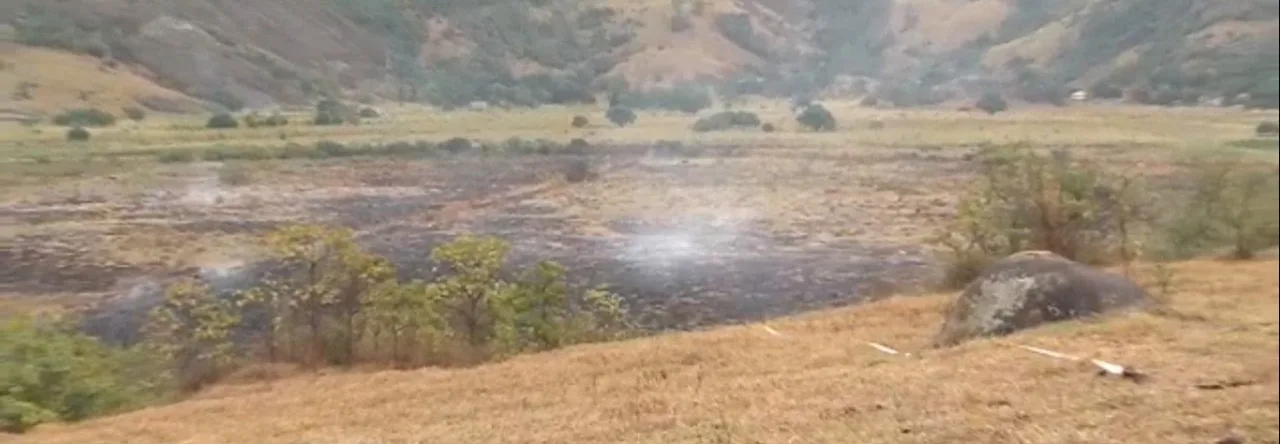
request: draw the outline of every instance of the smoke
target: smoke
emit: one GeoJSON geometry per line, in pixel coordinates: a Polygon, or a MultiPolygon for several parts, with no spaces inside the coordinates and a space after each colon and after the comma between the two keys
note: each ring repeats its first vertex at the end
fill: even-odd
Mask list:
{"type": "Polygon", "coordinates": [[[690,211],[672,218],[660,227],[627,237],[626,243],[621,253],[621,260],[643,268],[665,268],[737,253],[731,249],[741,244],[744,237],[746,225],[755,220],[757,211],[742,208],[726,209],[708,209],[700,211],[690,211]]]}

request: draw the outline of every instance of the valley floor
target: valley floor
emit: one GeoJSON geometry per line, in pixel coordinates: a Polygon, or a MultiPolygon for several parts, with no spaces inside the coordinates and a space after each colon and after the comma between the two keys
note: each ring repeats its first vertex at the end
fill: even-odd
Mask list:
{"type": "Polygon", "coordinates": [[[948,350],[927,350],[947,297],[940,295],[897,297],[855,308],[818,312],[769,323],[775,334],[759,324],[569,348],[470,369],[363,372],[294,376],[270,381],[221,385],[184,402],[68,426],[45,425],[13,442],[24,443],[607,443],[1209,443],[1235,435],[1249,443],[1276,442],[1280,417],[1277,260],[1240,263],[1200,261],[1176,264],[1166,304],[1154,312],[1118,315],[1102,320],[1054,325],[999,339],[977,341],[948,350]],[[1017,346],[1029,345],[1133,366],[1151,377],[1143,383],[1097,375],[1092,367],[1030,353],[1017,346]],[[868,345],[870,340],[913,353],[909,356],[885,354],[868,345]]]}

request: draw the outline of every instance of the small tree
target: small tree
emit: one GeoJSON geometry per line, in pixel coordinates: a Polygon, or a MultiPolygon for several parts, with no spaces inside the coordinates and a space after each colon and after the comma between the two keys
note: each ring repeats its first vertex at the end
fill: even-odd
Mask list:
{"type": "Polygon", "coordinates": [[[213,129],[231,129],[238,128],[239,123],[235,117],[228,113],[219,113],[212,116],[206,123],[206,128],[213,129]]]}
{"type": "Polygon", "coordinates": [[[606,118],[619,127],[624,127],[635,122],[637,118],[637,116],[635,112],[628,108],[619,106],[610,107],[606,112],[606,118]]]}
{"type": "Polygon", "coordinates": [[[68,130],[66,134],[66,140],[76,142],[84,141],[88,141],[91,137],[91,133],[83,127],[76,126],[68,130]]]}
{"type": "Polygon", "coordinates": [[[1009,107],[1006,101],[999,93],[993,92],[987,92],[982,95],[974,106],[982,110],[990,115],[1005,111],[1009,107]]]}
{"type": "Polygon", "coordinates": [[[571,124],[574,128],[583,128],[589,125],[589,121],[587,117],[579,115],[575,115],[572,119],[571,124]]]}
{"type": "Polygon", "coordinates": [[[241,318],[234,304],[213,294],[206,285],[194,281],[182,281],[169,288],[162,303],[150,311],[144,328],[145,344],[172,364],[172,376],[184,390],[193,391],[225,374],[235,360],[235,353],[231,337],[235,329],[239,327],[241,318]]]}
{"type": "Polygon", "coordinates": [[[797,122],[801,125],[815,131],[834,131],[836,128],[836,122],[833,115],[824,107],[819,104],[811,104],[805,107],[796,118],[797,122]]]}

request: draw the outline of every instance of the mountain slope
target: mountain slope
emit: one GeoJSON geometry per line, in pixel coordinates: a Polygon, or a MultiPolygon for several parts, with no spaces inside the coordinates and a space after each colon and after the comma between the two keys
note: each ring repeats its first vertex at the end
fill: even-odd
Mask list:
{"type": "Polygon", "coordinates": [[[1171,101],[1252,95],[1274,96],[1280,14],[1274,1],[1258,0],[841,0],[490,0],[460,3],[441,0],[301,0],[290,2],[215,0],[12,0],[0,6],[0,17],[12,17],[7,27],[0,27],[0,39],[116,59],[149,73],[152,82],[188,95],[232,107],[309,102],[324,93],[423,101],[456,105],[480,99],[520,104],[583,101],[623,80],[635,89],[688,81],[761,80],[751,91],[787,95],[811,92],[858,77],[933,95],[967,79],[981,78],[1012,88],[1029,88],[1032,79],[1060,89],[1068,85],[1083,88],[1101,82],[1117,87],[1137,87],[1171,101]]]}
{"type": "Polygon", "coordinates": [[[879,442],[1121,443],[1212,442],[1234,435],[1246,442],[1274,441],[1280,417],[1278,408],[1277,261],[1247,263],[1195,262],[1177,264],[1171,302],[1160,315],[1138,314],[1046,327],[1000,339],[977,341],[949,350],[922,350],[939,324],[943,300],[941,296],[892,299],[857,308],[818,313],[772,323],[779,337],[758,326],[743,326],[565,349],[472,369],[333,374],[218,387],[192,400],[70,426],[43,426],[13,442],[47,444],[93,442],[168,443],[280,442],[621,443],[789,442],[822,443],[879,442]],[[1096,375],[1093,366],[1056,360],[1015,347],[1024,344],[1131,365],[1151,377],[1144,384],[1096,375]],[[919,353],[908,357],[885,355],[867,345],[868,340],[919,353]]]}

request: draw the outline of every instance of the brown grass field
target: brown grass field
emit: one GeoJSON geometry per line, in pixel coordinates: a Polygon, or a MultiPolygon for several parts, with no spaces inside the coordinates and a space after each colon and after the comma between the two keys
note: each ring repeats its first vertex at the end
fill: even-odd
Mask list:
{"type": "Polygon", "coordinates": [[[183,402],[71,426],[45,426],[13,443],[823,443],[1212,443],[1235,435],[1249,443],[1276,443],[1280,383],[1277,362],[1277,261],[1251,263],[1191,262],[1178,265],[1168,304],[1159,311],[1050,326],[1001,339],[976,341],[944,352],[923,349],[937,326],[946,295],[899,297],[855,308],[814,313],[768,323],[781,337],[757,324],[565,349],[471,369],[315,375],[222,386],[183,402]],[[1022,350],[1016,345],[1029,345],[1133,366],[1150,377],[1143,383],[1095,375],[1091,366],[1052,359],[1022,350]],[[908,357],[886,355],[865,344],[872,340],[913,353],[908,357]]]}
{"type": "MultiPolygon", "coordinates": [[[[225,271],[258,260],[256,234],[281,223],[314,222],[350,226],[368,247],[412,270],[438,240],[465,232],[494,234],[513,242],[516,257],[548,256],[622,288],[662,327],[706,329],[525,356],[472,369],[305,373],[259,368],[181,402],[73,425],[44,425],[30,435],[0,441],[19,443],[911,443],[1211,443],[1237,434],[1249,443],[1277,443],[1279,416],[1277,260],[1246,262],[1195,261],[1177,264],[1166,304],[1156,311],[1053,326],[942,351],[926,350],[948,295],[928,292],[938,276],[926,239],[955,214],[954,203],[975,177],[968,158],[982,146],[1017,144],[1063,149],[1110,168],[1159,179],[1209,158],[1276,165],[1275,139],[1253,138],[1254,125],[1274,114],[1220,109],[1161,109],[1121,106],[1019,107],[996,116],[945,109],[885,110],[830,103],[841,129],[828,134],[800,131],[783,103],[740,104],[780,130],[693,133],[691,115],[642,112],[636,125],[614,129],[597,107],[441,112],[415,107],[385,106],[386,116],[355,126],[205,130],[202,117],[157,116],[96,131],[90,143],[64,142],[62,127],[0,124],[0,313],[26,312],[115,300],[150,282],[195,269],[225,271]],[[346,158],[165,162],[164,156],[227,148],[264,150],[325,140],[351,142],[439,141],[456,136],[499,142],[508,138],[585,139],[594,144],[602,175],[595,182],[564,183],[557,157],[346,158]],[[1090,366],[1047,358],[1016,347],[1023,344],[1135,366],[1152,377],[1142,384],[1096,375],[1090,366]],[[701,153],[660,157],[649,150],[661,140],[707,149],[701,153]],[[879,353],[868,340],[913,353],[908,357],[879,353]],[[568,123],[578,113],[592,119],[589,128],[573,129],[568,123]]],[[[297,123],[308,111],[292,110],[297,123]]]]}

